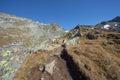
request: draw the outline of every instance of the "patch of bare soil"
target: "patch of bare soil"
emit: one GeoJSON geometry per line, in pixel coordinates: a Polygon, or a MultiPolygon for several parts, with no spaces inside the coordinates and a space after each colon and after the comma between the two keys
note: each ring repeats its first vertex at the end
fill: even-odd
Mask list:
{"type": "Polygon", "coordinates": [[[28,80],[43,80],[41,79],[48,80],[72,80],[72,78],[70,76],[68,71],[67,70],[66,66],[65,61],[64,62],[61,58],[60,60],[60,57],[56,56],[49,57],[52,58],[48,60],[51,60],[47,63],[45,64],[48,65],[49,65],[49,67],[47,66],[44,68],[48,68],[44,70],[46,71],[41,71],[39,70],[40,66],[32,69],[29,74],[28,76],[28,80]],[[55,63],[51,63],[54,61],[55,61],[55,63]],[[52,68],[53,66],[53,70],[52,68]]]}

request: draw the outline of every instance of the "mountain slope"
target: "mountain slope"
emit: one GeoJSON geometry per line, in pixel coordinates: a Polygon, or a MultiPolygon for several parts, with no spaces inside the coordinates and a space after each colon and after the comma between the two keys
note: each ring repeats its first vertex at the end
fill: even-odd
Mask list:
{"type": "Polygon", "coordinates": [[[96,25],[96,28],[99,29],[107,30],[120,32],[120,16],[115,17],[114,19],[107,21],[102,22],[96,25]]]}
{"type": "Polygon", "coordinates": [[[56,24],[44,24],[32,21],[27,19],[9,15],[8,14],[0,13],[1,14],[0,19],[0,80],[120,80],[120,47],[120,33],[116,32],[116,30],[115,30],[119,24],[119,17],[115,17],[117,18],[101,23],[103,24],[98,24],[97,29],[95,29],[91,26],[85,26],[85,27],[78,25],[75,28],[64,34],[65,31],[56,24]],[[115,29],[111,29],[111,27],[116,25],[112,23],[115,23],[117,25],[115,29]],[[111,30],[113,31],[108,31],[111,30]]]}
{"type": "Polygon", "coordinates": [[[50,49],[55,48],[46,44],[48,43],[45,42],[48,42],[54,38],[58,37],[64,34],[65,32],[65,30],[61,28],[58,24],[45,24],[37,22],[33,22],[32,20],[24,18],[18,17],[11,15],[3,13],[0,13],[0,77],[1,75],[0,79],[6,80],[11,79],[14,75],[15,70],[19,67],[25,58],[28,54],[33,52],[39,49],[50,49]]]}
{"type": "Polygon", "coordinates": [[[29,54],[24,62],[20,68],[18,69],[14,78],[14,80],[22,80],[20,79],[28,80],[32,79],[37,80],[61,80],[103,80],[120,80],[120,56],[120,33],[115,32],[111,32],[102,30],[98,30],[88,27],[84,27],[84,28],[79,26],[79,27],[73,29],[69,32],[57,39],[51,43],[53,45],[62,45],[54,49],[47,51],[49,50],[39,50],[32,54],[29,54]],[[87,37],[86,33],[93,33],[91,34],[97,36],[97,38],[92,38],[94,39],[88,38],[87,37]],[[81,34],[82,32],[82,35],[77,35],[76,37],[76,34],[81,34]],[[69,43],[68,45],[69,41],[73,41],[70,44],[69,43]],[[60,41],[62,40],[63,42],[60,41]],[[33,58],[36,57],[35,59],[33,58]],[[31,64],[34,63],[33,65],[31,64]]]}

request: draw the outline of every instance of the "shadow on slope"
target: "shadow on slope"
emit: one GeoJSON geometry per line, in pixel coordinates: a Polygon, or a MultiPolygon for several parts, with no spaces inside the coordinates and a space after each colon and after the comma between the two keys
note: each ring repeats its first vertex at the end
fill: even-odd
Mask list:
{"type": "Polygon", "coordinates": [[[89,80],[89,78],[85,76],[85,74],[81,71],[80,70],[78,65],[74,62],[72,57],[68,54],[67,50],[64,48],[61,55],[61,58],[65,60],[66,62],[67,67],[70,74],[73,80],[89,80]]]}

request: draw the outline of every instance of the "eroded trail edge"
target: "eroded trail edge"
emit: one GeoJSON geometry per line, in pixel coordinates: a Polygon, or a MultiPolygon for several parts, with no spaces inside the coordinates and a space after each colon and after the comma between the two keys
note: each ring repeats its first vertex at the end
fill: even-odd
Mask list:
{"type": "Polygon", "coordinates": [[[69,73],[73,80],[89,80],[89,78],[85,76],[85,74],[81,71],[80,70],[79,66],[75,63],[72,57],[73,56],[70,56],[65,48],[61,51],[61,55],[60,55],[62,59],[66,61],[66,66],[69,72],[69,73]]]}
{"type": "Polygon", "coordinates": [[[58,48],[58,50],[55,50],[54,54],[55,52],[55,54],[51,56],[46,60],[48,61],[44,63],[39,65],[32,69],[31,70],[28,75],[28,80],[89,80],[89,78],[85,76],[84,71],[83,73],[81,69],[80,71],[80,66],[79,68],[78,64],[76,64],[72,57],[67,51],[65,47],[66,46],[61,46],[63,47],[58,48]]]}

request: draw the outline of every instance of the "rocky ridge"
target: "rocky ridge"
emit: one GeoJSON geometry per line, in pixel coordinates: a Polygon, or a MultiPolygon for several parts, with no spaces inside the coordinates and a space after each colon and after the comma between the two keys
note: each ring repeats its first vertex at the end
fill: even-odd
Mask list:
{"type": "Polygon", "coordinates": [[[112,20],[104,21],[100,23],[95,26],[98,30],[99,29],[107,30],[120,32],[120,16],[118,16],[113,19],[112,20]]]}

